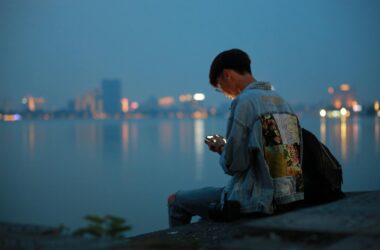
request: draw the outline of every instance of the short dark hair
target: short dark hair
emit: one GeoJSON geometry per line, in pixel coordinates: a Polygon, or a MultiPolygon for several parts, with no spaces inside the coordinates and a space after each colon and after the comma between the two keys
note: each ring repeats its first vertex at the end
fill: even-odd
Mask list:
{"type": "Polygon", "coordinates": [[[233,49],[227,50],[222,52],[215,57],[211,65],[209,75],[209,80],[212,85],[216,87],[216,81],[224,69],[230,69],[234,70],[240,74],[248,73],[251,74],[251,66],[250,68],[251,61],[247,53],[239,49],[233,49]]]}

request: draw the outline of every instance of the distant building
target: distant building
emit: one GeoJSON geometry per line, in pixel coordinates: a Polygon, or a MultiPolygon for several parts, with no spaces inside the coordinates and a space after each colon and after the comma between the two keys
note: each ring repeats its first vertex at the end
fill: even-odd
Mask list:
{"type": "Polygon", "coordinates": [[[94,116],[102,112],[103,108],[100,90],[96,88],[96,89],[91,90],[87,91],[84,95],[76,97],[76,98],[69,101],[67,106],[69,112],[87,112],[94,116]]]}
{"type": "Polygon", "coordinates": [[[103,110],[106,114],[113,115],[121,112],[121,84],[120,80],[116,79],[106,79],[102,81],[102,92],[103,106],[103,110]]]}
{"type": "Polygon", "coordinates": [[[356,105],[358,104],[356,97],[355,91],[353,90],[349,84],[341,84],[338,88],[334,89],[331,87],[329,87],[328,91],[331,96],[331,101],[334,108],[339,109],[343,107],[346,108],[351,109],[356,105]]]}
{"type": "Polygon", "coordinates": [[[41,111],[44,110],[45,99],[41,97],[26,96],[28,97],[22,97],[22,104],[24,108],[23,109],[29,112],[41,111]]]}
{"type": "Polygon", "coordinates": [[[100,90],[99,89],[95,89],[90,91],[89,91],[82,97],[81,102],[81,110],[89,112],[94,116],[97,114],[102,112],[103,107],[102,107],[100,90]]]}
{"type": "Polygon", "coordinates": [[[71,113],[73,113],[77,112],[76,106],[76,102],[75,99],[70,99],[67,103],[67,111],[71,113]]]}

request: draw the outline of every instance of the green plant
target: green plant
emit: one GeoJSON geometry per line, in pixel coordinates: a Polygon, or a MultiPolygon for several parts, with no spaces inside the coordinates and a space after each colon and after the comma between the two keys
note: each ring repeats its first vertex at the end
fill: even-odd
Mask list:
{"type": "Polygon", "coordinates": [[[88,215],[83,218],[90,223],[85,227],[79,229],[74,232],[74,236],[84,236],[89,235],[98,238],[104,237],[115,238],[123,238],[123,233],[131,229],[131,226],[125,224],[125,220],[119,217],[110,215],[102,216],[92,215],[88,215]]]}

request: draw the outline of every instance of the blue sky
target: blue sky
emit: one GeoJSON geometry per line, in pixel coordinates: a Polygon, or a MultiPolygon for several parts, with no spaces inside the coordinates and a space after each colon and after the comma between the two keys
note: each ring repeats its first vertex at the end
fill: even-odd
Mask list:
{"type": "Polygon", "coordinates": [[[121,78],[123,85],[123,95],[140,102],[152,96],[178,95],[183,93],[206,92],[207,103],[221,103],[225,98],[214,91],[208,83],[208,72],[210,63],[216,54],[229,48],[241,48],[249,53],[253,62],[253,73],[258,80],[270,81],[283,96],[294,103],[314,103],[327,99],[327,87],[347,83],[354,87],[361,101],[380,99],[380,14],[380,2],[375,0],[320,0],[316,1],[288,0],[267,1],[177,0],[173,1],[165,0],[84,1],[32,0],[0,0],[0,100],[9,99],[19,100],[23,95],[44,96],[51,107],[65,106],[68,100],[100,85],[103,78],[121,78]]]}

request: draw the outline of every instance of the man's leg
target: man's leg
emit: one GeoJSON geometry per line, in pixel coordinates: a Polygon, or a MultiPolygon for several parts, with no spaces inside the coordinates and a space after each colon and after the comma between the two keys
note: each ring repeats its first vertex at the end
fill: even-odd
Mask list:
{"type": "Polygon", "coordinates": [[[224,188],[208,187],[198,189],[186,191],[179,191],[176,193],[169,196],[168,201],[169,223],[170,227],[172,227],[190,223],[192,216],[198,215],[204,218],[208,219],[208,209],[210,203],[219,203],[224,188]]]}

